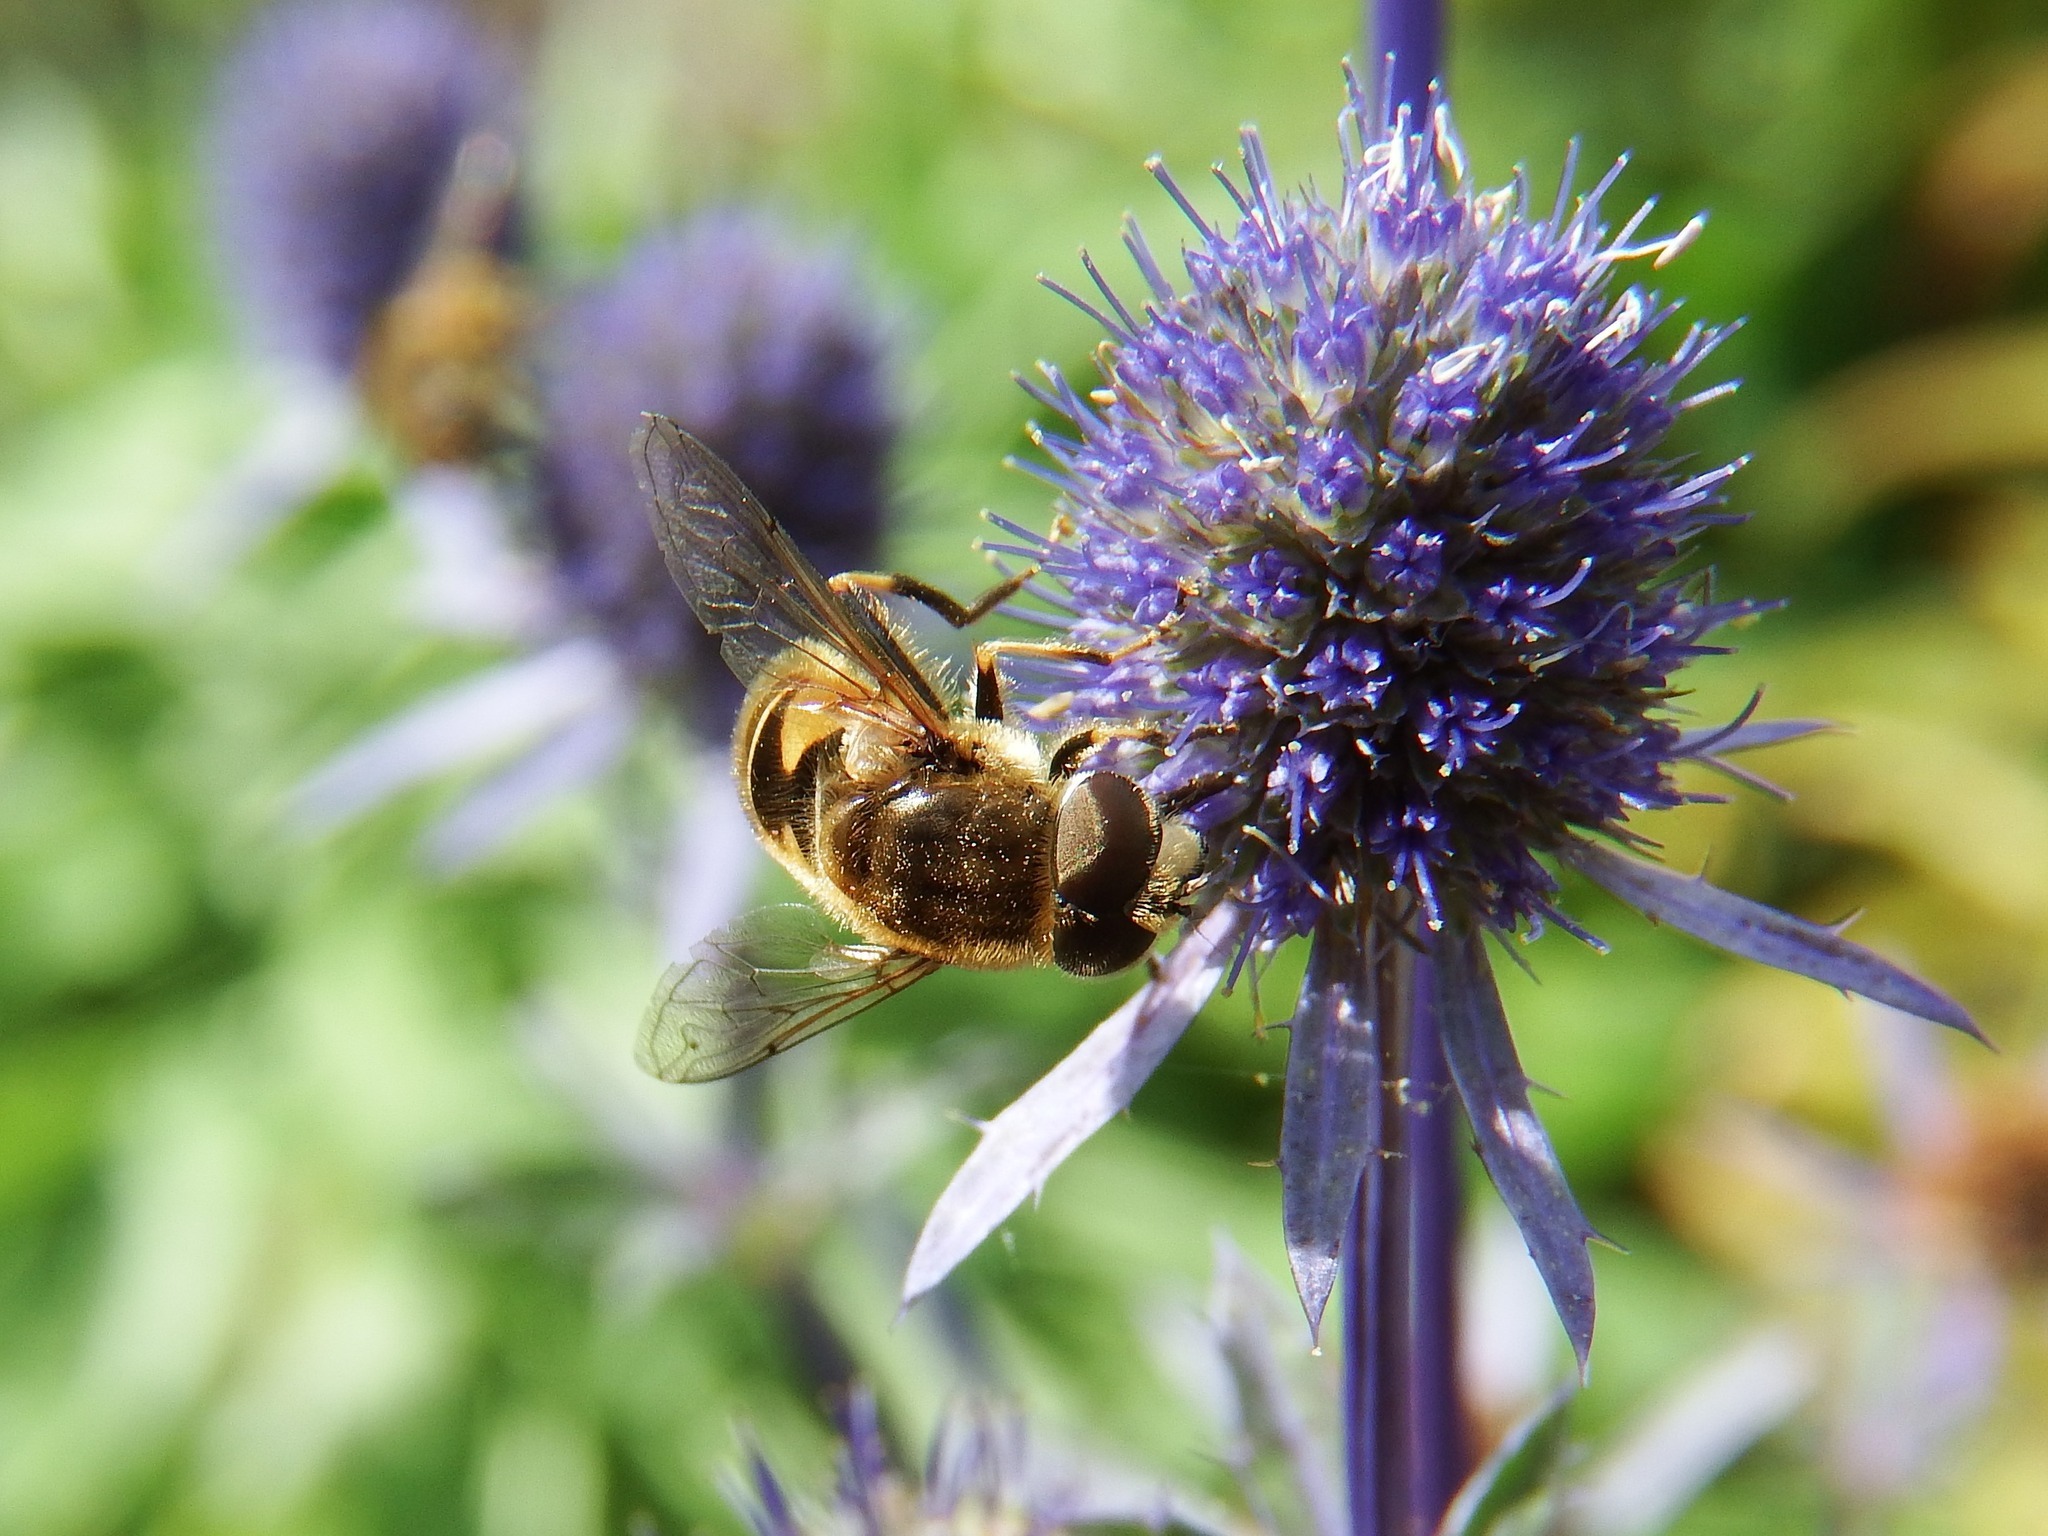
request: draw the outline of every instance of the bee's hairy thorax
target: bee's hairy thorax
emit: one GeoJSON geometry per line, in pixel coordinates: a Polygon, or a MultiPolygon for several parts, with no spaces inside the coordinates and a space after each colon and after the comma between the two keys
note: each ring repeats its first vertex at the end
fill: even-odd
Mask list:
{"type": "Polygon", "coordinates": [[[821,905],[865,938],[972,967],[1005,968],[1050,960],[1054,797],[1037,741],[1026,732],[998,722],[959,720],[953,740],[929,745],[881,722],[849,701],[845,681],[805,653],[793,651],[781,677],[759,683],[750,693],[735,734],[735,768],[749,814],[766,847],[821,905]]]}

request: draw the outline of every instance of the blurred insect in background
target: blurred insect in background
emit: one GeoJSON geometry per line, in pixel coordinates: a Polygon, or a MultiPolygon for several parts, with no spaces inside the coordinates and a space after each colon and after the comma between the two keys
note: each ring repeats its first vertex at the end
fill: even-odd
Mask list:
{"type": "Polygon", "coordinates": [[[516,161],[510,144],[487,132],[464,141],[440,205],[430,245],[400,290],[380,310],[368,330],[357,366],[358,384],[369,412],[413,462],[459,463],[479,461],[514,437],[525,392],[517,354],[533,311],[523,283],[498,250],[513,207],[516,161]]]}
{"type": "MultiPolygon", "coordinates": [[[[520,71],[492,33],[443,0],[285,0],[258,9],[217,79],[207,151],[212,231],[225,299],[263,376],[253,432],[208,497],[193,529],[193,564],[204,581],[215,579],[351,470],[373,424],[395,506],[433,565],[439,545],[475,546],[503,516],[492,458],[526,435],[527,391],[517,355],[535,312],[517,272],[527,253],[515,168],[523,139],[520,71]]],[[[510,622],[464,611],[458,631],[498,635],[510,622]]],[[[436,624],[463,607],[422,591],[421,614],[436,624]]],[[[462,595],[473,610],[482,581],[472,574],[462,595]]],[[[422,587],[448,586],[435,572],[422,587]]]]}
{"type": "Polygon", "coordinates": [[[978,643],[971,701],[934,676],[882,609],[879,594],[906,596],[963,629],[1021,590],[1035,571],[1027,567],[966,605],[911,577],[858,572],[823,578],[743,484],[709,449],[667,419],[649,415],[635,444],[670,573],[748,693],[735,726],[733,760],[741,797],[758,840],[818,904],[758,909],[715,933],[664,976],[644,1023],[639,1059],[659,1078],[704,1082],[732,1074],[844,1020],[949,964],[988,970],[1050,963],[1079,976],[1105,975],[1140,961],[1198,888],[1202,840],[1178,813],[1217,786],[1198,782],[1157,801],[1125,774],[1085,767],[1096,749],[1128,736],[1161,744],[1128,728],[1081,725],[1052,744],[1006,720],[999,658],[1006,654],[1110,663],[1151,639],[1110,654],[1062,643],[998,640],[978,643]],[[839,940],[826,917],[856,932],[864,943],[839,940]]]}

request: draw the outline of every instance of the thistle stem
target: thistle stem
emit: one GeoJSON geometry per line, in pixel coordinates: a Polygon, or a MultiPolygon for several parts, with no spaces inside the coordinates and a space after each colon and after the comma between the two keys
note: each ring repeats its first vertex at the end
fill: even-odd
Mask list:
{"type": "Polygon", "coordinates": [[[1379,104],[1389,121],[1399,107],[1406,105],[1418,125],[1427,109],[1430,85],[1440,72],[1443,53],[1443,17],[1441,0],[1369,0],[1367,30],[1367,56],[1375,61],[1372,78],[1379,79],[1379,62],[1392,54],[1394,63],[1385,84],[1387,99],[1379,104]]]}
{"type": "Polygon", "coordinates": [[[1465,1438],[1456,1384],[1456,1244],[1461,1205],[1454,1104],[1436,1025],[1432,963],[1391,924],[1376,919],[1368,940],[1369,988],[1383,1028],[1385,1071],[1382,1146],[1363,1172],[1344,1252],[1344,1425],[1353,1536],[1429,1536],[1466,1472],[1465,1438]]]}
{"type": "Polygon", "coordinates": [[[1414,1110],[1398,1119],[1410,1134],[1405,1159],[1412,1317],[1411,1425],[1416,1447],[1411,1503],[1423,1529],[1432,1530],[1469,1470],[1464,1421],[1457,1376],[1457,1278],[1463,1190],[1459,1154],[1459,1110],[1444,1054],[1434,995],[1434,964],[1427,955],[1414,957],[1410,995],[1411,1047],[1407,1068],[1414,1110]]]}

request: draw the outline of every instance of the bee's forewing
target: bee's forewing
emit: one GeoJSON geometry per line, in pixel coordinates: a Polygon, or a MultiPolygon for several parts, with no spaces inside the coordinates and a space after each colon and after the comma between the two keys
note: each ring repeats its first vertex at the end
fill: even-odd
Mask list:
{"type": "Polygon", "coordinates": [[[645,1070],[669,1082],[705,1082],[731,1075],[859,1013],[932,973],[940,963],[923,956],[882,946],[844,942],[821,915],[806,905],[758,908],[696,945],[688,961],[668,968],[643,1020],[636,1058],[645,1070]]]}
{"type": "Polygon", "coordinates": [[[632,447],[670,573],[706,629],[720,640],[725,661],[742,683],[751,683],[770,663],[799,646],[827,666],[852,664],[846,679],[854,690],[885,694],[930,732],[944,734],[949,714],[946,703],[888,627],[862,604],[839,596],[731,469],[706,446],[667,418],[648,414],[632,447]]]}

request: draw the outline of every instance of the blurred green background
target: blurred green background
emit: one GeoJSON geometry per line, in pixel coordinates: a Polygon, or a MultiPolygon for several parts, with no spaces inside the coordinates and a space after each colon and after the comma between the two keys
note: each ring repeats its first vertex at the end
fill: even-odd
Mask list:
{"type": "MultiPolygon", "coordinates": [[[[899,1266],[925,1207],[991,1114],[1121,998],[1130,983],[952,974],[763,1075],[775,1177],[711,1266],[631,1282],[624,1248],[681,1200],[606,1139],[628,1121],[699,1168],[735,1095],[634,1082],[630,1041],[661,956],[629,874],[648,859],[611,795],[568,803],[483,869],[439,884],[412,851],[434,792],[320,842],[286,833],[284,792],[353,733],[490,653],[416,629],[401,599],[411,548],[384,511],[394,472],[373,446],[231,572],[195,560],[191,532],[263,419],[265,380],[234,347],[206,239],[199,138],[216,66],[248,9],[207,0],[0,5],[0,1532],[477,1532],[497,1536],[737,1528],[718,1491],[742,1421],[803,1479],[822,1476],[830,1448],[817,1390],[856,1364],[909,1447],[962,1385],[999,1386],[1060,1433],[1221,1494],[1214,1429],[1180,1382],[1218,1228],[1282,1276],[1273,1154],[1285,1036],[1257,1039],[1248,995],[1215,1005],[1142,1095],[962,1272],[950,1298],[893,1325],[899,1266]]],[[[1755,519],[1711,549],[1728,592],[1793,599],[1697,676],[1701,717],[1727,717],[1762,683],[1773,714],[1823,714],[1855,728],[1756,760],[1801,798],[1689,809],[1650,828],[1682,863],[1816,919],[1864,909],[1858,937],[1908,959],[1979,1012],[2006,1055],[1952,1063],[1964,1075],[2017,1071],[2048,1033],[2048,14],[2019,0],[1471,0],[1452,6],[1450,89],[1481,178],[1553,181],[1573,134],[1589,168],[1631,151],[1614,208],[1656,193],[1671,227],[1707,208],[1708,233],[1663,279],[1704,319],[1749,318],[1711,367],[1743,391],[1684,423],[1688,452],[1757,455],[1734,497],[1755,519]]],[[[1008,375],[1044,356],[1084,371],[1093,330],[1032,277],[1076,278],[1079,245],[1110,252],[1127,206],[1171,250],[1176,220],[1139,165],[1158,150],[1190,185],[1256,119],[1282,178],[1333,180],[1339,56],[1356,47],[1358,8],[1331,0],[515,0],[477,7],[531,68],[530,187],[539,260],[560,281],[599,268],[639,229],[710,199],[763,196],[858,238],[912,327],[914,388],[894,564],[968,589],[979,507],[1041,523],[1039,488],[1001,466],[1030,412],[1008,375]]],[[[1770,1230],[1724,1185],[1683,1174],[1698,1106],[1732,1094],[1869,1152],[1880,1140],[1870,1058],[1846,1004],[1820,987],[1758,976],[1574,890],[1611,957],[1548,938],[1502,984],[1566,1163],[1600,1226],[1632,1251],[1601,1254],[1602,1320],[1581,1426],[1595,1437],[1785,1297],[1742,1239],[1770,1230]]],[[[2019,1285],[2015,1349],[1995,1406],[1878,1522],[1911,1531],[2048,1532],[2048,1359],[2040,1289],[2019,1285]]],[[[1826,1531],[1842,1519],[1807,1416],[1750,1452],[1677,1527],[1687,1533],[1826,1531]]],[[[1473,1335],[1501,1357],[1498,1412],[1557,1362],[1562,1338],[1527,1305],[1473,1335]]],[[[1285,1017],[1284,962],[1264,1006],[1285,1017]]]]}

